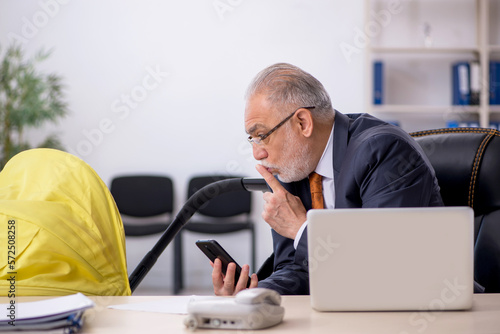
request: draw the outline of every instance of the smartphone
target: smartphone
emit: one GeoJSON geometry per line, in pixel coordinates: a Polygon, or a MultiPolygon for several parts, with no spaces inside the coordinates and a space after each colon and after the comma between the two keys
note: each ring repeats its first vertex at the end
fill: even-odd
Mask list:
{"type": "MultiPolygon", "coordinates": [[[[216,240],[199,240],[195,243],[201,251],[213,262],[218,258],[222,261],[222,270],[223,274],[225,274],[229,263],[233,262],[236,264],[235,277],[235,286],[238,281],[241,274],[241,267],[225,250],[216,240]]],[[[250,277],[248,277],[247,284],[248,288],[250,284],[250,277]]]]}

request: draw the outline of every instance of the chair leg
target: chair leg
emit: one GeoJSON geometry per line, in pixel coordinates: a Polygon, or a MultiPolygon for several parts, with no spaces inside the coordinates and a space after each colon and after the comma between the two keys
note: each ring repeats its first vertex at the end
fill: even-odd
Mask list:
{"type": "Polygon", "coordinates": [[[252,265],[252,272],[257,272],[256,263],[256,241],[255,230],[253,227],[251,230],[251,247],[252,265]]]}
{"type": "Polygon", "coordinates": [[[173,267],[174,265],[173,272],[173,294],[178,295],[183,288],[183,266],[182,259],[183,261],[182,246],[182,235],[180,231],[176,236],[174,240],[174,256],[173,267]]]}

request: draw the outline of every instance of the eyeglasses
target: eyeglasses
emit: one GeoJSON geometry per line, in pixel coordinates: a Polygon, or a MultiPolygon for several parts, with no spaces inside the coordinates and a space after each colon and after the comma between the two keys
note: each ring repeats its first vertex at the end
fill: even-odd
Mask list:
{"type": "Polygon", "coordinates": [[[291,119],[298,110],[303,109],[312,109],[316,108],[313,106],[309,106],[311,107],[300,107],[298,108],[291,114],[284,119],[277,125],[268,132],[266,134],[262,134],[258,135],[255,137],[249,136],[248,139],[249,143],[252,144],[254,143],[258,145],[262,144],[263,141],[284,124],[290,119],[291,119]]]}

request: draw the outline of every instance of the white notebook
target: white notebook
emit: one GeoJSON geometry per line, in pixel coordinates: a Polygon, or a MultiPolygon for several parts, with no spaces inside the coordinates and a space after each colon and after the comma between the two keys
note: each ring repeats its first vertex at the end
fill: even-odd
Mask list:
{"type": "Polygon", "coordinates": [[[441,207],[437,208],[400,208],[313,210],[308,211],[308,248],[311,302],[312,307],[319,311],[382,311],[427,310],[453,310],[468,309],[472,306],[473,286],[473,230],[474,218],[472,209],[467,207],[441,207]]]}

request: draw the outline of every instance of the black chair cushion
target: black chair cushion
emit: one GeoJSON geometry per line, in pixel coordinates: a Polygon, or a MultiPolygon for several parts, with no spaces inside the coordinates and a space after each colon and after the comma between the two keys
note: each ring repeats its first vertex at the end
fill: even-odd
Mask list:
{"type": "Polygon", "coordinates": [[[500,209],[489,214],[477,216],[475,219],[475,226],[477,230],[477,236],[475,244],[474,257],[474,274],[476,281],[485,287],[485,293],[500,293],[500,209]]]}

